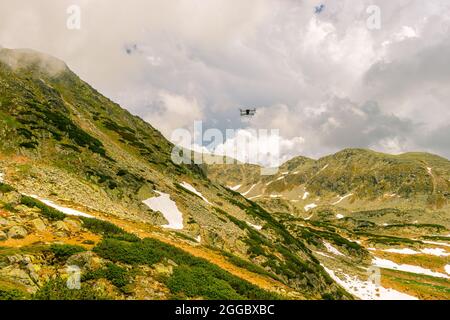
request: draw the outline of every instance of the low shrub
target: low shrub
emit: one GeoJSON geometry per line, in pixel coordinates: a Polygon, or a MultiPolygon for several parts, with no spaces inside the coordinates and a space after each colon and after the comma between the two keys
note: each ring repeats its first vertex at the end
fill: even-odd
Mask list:
{"type": "Polygon", "coordinates": [[[50,220],[55,221],[61,220],[65,219],[66,215],[63,213],[57,210],[46,205],[40,201],[31,197],[22,195],[21,200],[21,204],[22,204],[31,208],[35,207],[40,209],[41,210],[41,214],[43,215],[50,220]]]}

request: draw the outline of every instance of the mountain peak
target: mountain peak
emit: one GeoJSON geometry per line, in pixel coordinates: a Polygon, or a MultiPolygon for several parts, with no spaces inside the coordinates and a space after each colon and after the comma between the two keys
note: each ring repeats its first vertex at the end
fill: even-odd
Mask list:
{"type": "Polygon", "coordinates": [[[69,70],[66,64],[61,60],[55,57],[48,54],[29,49],[24,48],[20,49],[9,49],[0,47],[0,61],[8,66],[15,71],[23,69],[36,69],[40,72],[42,72],[52,76],[58,75],[62,72],[69,70]]]}

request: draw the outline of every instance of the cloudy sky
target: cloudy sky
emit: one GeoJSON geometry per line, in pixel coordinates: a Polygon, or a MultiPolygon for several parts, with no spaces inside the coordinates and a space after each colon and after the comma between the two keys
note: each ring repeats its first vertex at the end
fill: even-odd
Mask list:
{"type": "MultiPolygon", "coordinates": [[[[446,0],[341,0],[206,0],[70,0],[0,0],[0,45],[9,48],[31,48],[49,53],[66,61],[70,68],[101,92],[149,122],[170,138],[174,128],[192,129],[194,120],[203,120],[203,128],[234,129],[280,129],[282,159],[298,155],[318,157],[349,147],[364,147],[386,152],[428,151],[450,158],[450,2],[446,0]],[[67,8],[74,4],[81,9],[80,30],[67,29],[67,8]],[[238,109],[242,106],[257,107],[257,115],[249,122],[241,122],[238,109]],[[366,12],[371,5],[379,6],[381,15],[380,28],[373,28],[373,11],[366,12]],[[321,4],[325,5],[319,13],[314,9],[321,4]]],[[[247,134],[242,130],[237,136],[247,134]]]]}

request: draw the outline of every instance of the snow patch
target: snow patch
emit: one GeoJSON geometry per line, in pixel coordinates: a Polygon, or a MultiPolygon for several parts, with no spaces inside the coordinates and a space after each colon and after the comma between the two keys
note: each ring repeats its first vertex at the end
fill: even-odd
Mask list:
{"type": "Polygon", "coordinates": [[[247,192],[243,193],[242,192],[242,196],[245,196],[250,193],[257,184],[253,184],[247,192]]]}
{"type": "Polygon", "coordinates": [[[30,195],[30,197],[37,199],[48,206],[53,208],[65,214],[73,216],[78,216],[90,218],[94,218],[94,216],[88,214],[74,209],[61,206],[56,204],[52,201],[47,199],[41,198],[35,195],[30,195]]]}
{"type": "Polygon", "coordinates": [[[201,243],[201,236],[199,235],[194,239],[199,243],[201,243]]]}
{"type": "Polygon", "coordinates": [[[439,245],[443,246],[450,247],[450,244],[446,243],[432,241],[428,241],[422,240],[422,242],[428,244],[439,245]]]}
{"type": "Polygon", "coordinates": [[[305,191],[303,195],[302,200],[306,200],[310,194],[309,192],[305,191]]]}
{"type": "Polygon", "coordinates": [[[179,230],[183,229],[183,216],[176,205],[174,201],[170,199],[170,195],[162,192],[156,191],[159,195],[158,197],[154,197],[143,201],[148,207],[154,211],[161,212],[166,219],[170,223],[166,225],[162,225],[163,229],[164,228],[179,230]]]}
{"type": "Polygon", "coordinates": [[[278,181],[285,179],[285,176],[282,176],[278,178],[275,180],[278,181]]]}
{"type": "Polygon", "coordinates": [[[348,292],[357,297],[363,300],[418,300],[417,298],[392,289],[387,289],[374,283],[375,282],[369,280],[365,281],[361,280],[355,276],[351,276],[343,273],[343,279],[339,278],[334,271],[323,266],[327,273],[340,285],[345,288],[348,292]]]}
{"type": "Polygon", "coordinates": [[[450,274],[450,265],[447,265],[444,267],[447,274],[450,274]]]}
{"type": "Polygon", "coordinates": [[[211,204],[206,198],[191,185],[189,183],[183,182],[180,185],[186,189],[192,192],[204,200],[206,203],[211,204]]]}
{"type": "Polygon", "coordinates": [[[272,194],[271,193],[270,198],[282,198],[282,195],[278,195],[272,194]]]}
{"type": "Polygon", "coordinates": [[[262,197],[261,193],[260,195],[258,195],[248,198],[251,200],[262,197]]]}
{"type": "Polygon", "coordinates": [[[449,253],[445,250],[441,248],[429,248],[421,249],[420,251],[416,251],[408,248],[403,248],[401,249],[392,249],[382,250],[385,252],[401,254],[410,255],[424,254],[438,256],[443,257],[450,256],[450,253],[449,253]]]}
{"type": "Polygon", "coordinates": [[[344,256],[344,254],[343,254],[329,243],[325,241],[323,241],[324,244],[328,252],[332,253],[332,254],[340,256],[344,256]]]}
{"type": "Polygon", "coordinates": [[[340,199],[337,201],[333,203],[332,204],[332,205],[336,205],[343,201],[345,199],[351,196],[353,196],[353,193],[343,196],[338,196],[340,199]]]}
{"type": "Polygon", "coordinates": [[[375,266],[382,268],[390,269],[418,274],[421,274],[436,277],[450,279],[448,275],[417,266],[412,265],[402,264],[400,265],[394,262],[389,260],[376,257],[375,257],[372,262],[375,266]]]}
{"type": "Polygon", "coordinates": [[[427,171],[429,175],[432,175],[432,168],[431,167],[427,167],[427,171]]]}
{"type": "Polygon", "coordinates": [[[426,248],[421,250],[421,252],[425,254],[437,256],[441,257],[445,257],[450,256],[450,253],[441,248],[426,248]]]}
{"type": "Polygon", "coordinates": [[[336,217],[337,219],[341,219],[345,218],[345,216],[341,214],[337,214],[336,217]]]}
{"type": "Polygon", "coordinates": [[[392,197],[390,198],[395,197],[398,195],[395,193],[391,193],[393,194],[384,194],[384,197],[392,197]]]}
{"type": "Polygon", "coordinates": [[[305,212],[306,211],[307,212],[312,209],[316,208],[318,206],[314,203],[311,204],[307,205],[304,207],[305,212]]]}
{"type": "Polygon", "coordinates": [[[249,222],[246,222],[248,225],[257,230],[262,230],[263,227],[258,225],[255,225],[249,222]]]}
{"type": "Polygon", "coordinates": [[[416,251],[411,249],[405,248],[401,249],[392,249],[382,250],[385,252],[400,254],[409,255],[415,255],[420,253],[416,251]]]}
{"type": "Polygon", "coordinates": [[[240,184],[238,185],[237,185],[233,187],[229,186],[228,188],[234,191],[236,191],[243,185],[240,184]]]}
{"type": "Polygon", "coordinates": [[[316,251],[316,254],[326,257],[331,259],[335,259],[335,258],[325,253],[318,251],[316,251]]]}
{"type": "Polygon", "coordinates": [[[319,172],[319,173],[323,171],[329,167],[329,164],[325,165],[319,172]]]}

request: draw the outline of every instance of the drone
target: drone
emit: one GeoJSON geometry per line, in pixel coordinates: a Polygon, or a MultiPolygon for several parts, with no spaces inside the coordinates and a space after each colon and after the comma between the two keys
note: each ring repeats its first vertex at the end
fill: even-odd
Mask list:
{"type": "Polygon", "coordinates": [[[320,5],[315,7],[315,12],[316,14],[320,14],[325,8],[325,5],[324,4],[320,4],[320,5]]]}
{"type": "Polygon", "coordinates": [[[241,117],[251,117],[255,115],[256,113],[256,109],[240,109],[240,113],[241,117]]]}

